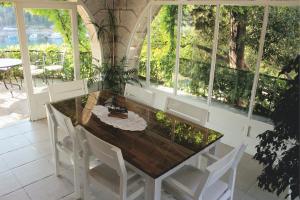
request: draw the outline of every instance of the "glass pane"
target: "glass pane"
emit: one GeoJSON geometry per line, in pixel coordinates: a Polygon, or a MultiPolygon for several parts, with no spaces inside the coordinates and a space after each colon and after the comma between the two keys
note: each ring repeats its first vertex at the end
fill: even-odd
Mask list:
{"type": "Polygon", "coordinates": [[[24,12],[27,39],[29,47],[30,65],[34,90],[36,92],[43,90],[47,85],[59,83],[63,81],[69,81],[73,80],[74,76],[73,54],[72,43],[71,22],[70,15],[68,10],[46,9],[25,9],[24,12]]]}
{"type": "Polygon", "coordinates": [[[99,61],[95,58],[94,60],[93,58],[91,48],[91,41],[92,37],[97,37],[93,35],[90,35],[84,22],[78,13],[78,34],[79,40],[80,60],[80,74],[82,79],[87,79],[88,81],[88,86],[90,86],[98,80],[96,79],[100,76],[97,73],[96,66],[93,65],[93,63],[98,66],[99,61]]]}
{"type": "Polygon", "coordinates": [[[178,6],[174,5],[166,5],[159,7],[153,7],[152,9],[153,19],[151,25],[151,54],[150,69],[151,67],[150,76],[150,80],[152,85],[157,86],[161,86],[159,87],[165,89],[168,91],[173,91],[174,75],[176,51],[177,26],[178,6]]]}
{"type": "Polygon", "coordinates": [[[215,6],[183,5],[183,14],[181,34],[180,55],[180,63],[178,81],[178,94],[183,95],[207,97],[208,93],[209,76],[210,72],[211,61],[211,57],[213,38],[216,8],[215,6]]]}
{"type": "Polygon", "coordinates": [[[247,113],[248,111],[252,88],[257,57],[259,40],[262,25],[263,15],[263,8],[255,6],[251,7],[237,6],[221,6],[218,48],[215,75],[212,98],[214,104],[221,103],[227,104],[233,107],[245,111],[241,113],[247,113]]]}
{"type": "Polygon", "coordinates": [[[148,35],[146,34],[144,39],[143,42],[141,49],[140,58],[139,57],[138,70],[139,68],[138,72],[139,80],[145,83],[146,79],[146,75],[147,71],[146,73],[147,59],[147,52],[148,38],[147,40],[148,35]]]}
{"type": "Polygon", "coordinates": [[[137,68],[138,70],[138,74],[141,84],[145,85],[146,77],[146,73],[147,53],[147,29],[148,13],[146,13],[140,20],[136,26],[135,34],[134,35],[131,42],[128,57],[127,56],[128,62],[128,66],[133,68],[137,68]]]}
{"type": "Polygon", "coordinates": [[[284,75],[278,76],[282,67],[288,64],[290,60],[294,59],[300,51],[300,29],[299,25],[300,17],[300,12],[299,7],[271,7],[270,9],[268,25],[265,40],[263,57],[260,69],[260,73],[256,97],[256,103],[254,109],[254,114],[266,117],[270,117],[270,115],[273,110],[280,93],[287,88],[287,81],[288,77],[284,75]]]}
{"type": "MultiPolygon", "coordinates": [[[[21,56],[19,43],[18,32],[17,28],[16,21],[15,9],[11,3],[0,3],[0,58],[21,59],[21,56]]],[[[18,85],[22,85],[23,81],[23,72],[20,64],[15,66],[11,67],[0,70],[0,79],[1,83],[5,78],[6,83],[11,81],[14,84],[8,84],[7,86],[10,90],[10,87],[19,89],[18,85]]],[[[15,62],[20,62],[19,60],[15,62]]]]}

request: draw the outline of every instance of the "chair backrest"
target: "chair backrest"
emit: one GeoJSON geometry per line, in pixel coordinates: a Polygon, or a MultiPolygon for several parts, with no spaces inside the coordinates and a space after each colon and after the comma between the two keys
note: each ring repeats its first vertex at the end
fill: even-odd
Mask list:
{"type": "Polygon", "coordinates": [[[120,199],[126,199],[127,193],[127,172],[126,170],[124,161],[121,150],[117,147],[106,142],[98,138],[82,127],[78,125],[80,136],[81,136],[80,141],[81,147],[83,150],[84,154],[84,158],[85,164],[84,163],[85,170],[89,170],[89,155],[94,155],[100,161],[116,171],[120,177],[120,189],[119,191],[120,199]]]}
{"type": "Polygon", "coordinates": [[[34,65],[38,67],[44,67],[45,63],[45,55],[43,51],[35,50],[29,50],[30,60],[31,65],[34,65]]]}
{"type": "Polygon", "coordinates": [[[77,81],[66,82],[58,84],[53,85],[49,85],[48,88],[50,100],[52,102],[58,101],[62,100],[79,96],[83,95],[88,93],[87,84],[88,83],[84,80],[75,80],[77,81]]]}
{"type": "Polygon", "coordinates": [[[65,50],[61,51],[57,51],[51,50],[46,53],[46,64],[49,65],[59,65],[63,66],[65,61],[65,56],[66,52],[65,50]]]}
{"type": "Polygon", "coordinates": [[[130,99],[135,100],[142,103],[152,106],[154,102],[155,95],[152,91],[142,88],[138,86],[135,86],[131,84],[126,84],[125,87],[124,96],[130,99]]]}
{"type": "Polygon", "coordinates": [[[50,113],[51,113],[53,117],[52,119],[57,126],[72,138],[73,141],[78,141],[78,139],[76,133],[75,127],[74,127],[70,118],[66,116],[56,109],[51,105],[48,104],[48,110],[49,108],[51,109],[50,113]]]}
{"type": "MultiPolygon", "coordinates": [[[[207,179],[204,185],[198,185],[195,195],[197,196],[197,200],[202,195],[204,195],[206,189],[216,182],[230,170],[235,171],[231,175],[229,182],[234,183],[233,179],[235,179],[237,166],[246,148],[246,144],[242,144],[234,149],[222,158],[207,167],[206,171],[207,177],[207,179]]],[[[235,185],[231,186],[234,187],[234,186],[235,185]]],[[[231,188],[229,189],[234,189],[232,188],[231,188]]]]}
{"type": "Polygon", "coordinates": [[[82,127],[79,127],[81,135],[83,135],[83,138],[85,138],[87,143],[83,144],[83,148],[83,149],[88,151],[88,153],[93,155],[99,159],[99,160],[118,172],[119,176],[127,176],[127,174],[124,161],[121,150],[117,147],[106,142],[98,138],[82,127]]]}
{"type": "Polygon", "coordinates": [[[166,112],[185,119],[193,122],[200,125],[204,126],[207,121],[208,115],[208,110],[201,108],[173,98],[169,97],[167,97],[165,108],[165,110],[166,112]]]}

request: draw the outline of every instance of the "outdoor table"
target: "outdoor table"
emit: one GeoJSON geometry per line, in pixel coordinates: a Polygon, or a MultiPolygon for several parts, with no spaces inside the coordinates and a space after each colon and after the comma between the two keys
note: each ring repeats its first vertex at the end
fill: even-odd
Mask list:
{"type": "MultiPolygon", "coordinates": [[[[0,58],[0,74],[2,71],[3,75],[4,73],[3,82],[7,90],[9,90],[9,89],[7,85],[5,80],[8,78],[12,88],[13,84],[14,85],[18,86],[20,90],[21,88],[22,87],[18,84],[16,84],[12,83],[10,76],[11,74],[11,69],[13,69],[13,68],[21,65],[22,64],[22,60],[18,59],[8,58],[0,58]]],[[[13,92],[11,91],[10,91],[11,93],[13,92]]]]}
{"type": "Polygon", "coordinates": [[[146,199],[155,200],[159,200],[161,195],[161,184],[163,179],[173,173],[184,165],[192,163],[199,158],[199,155],[218,142],[223,135],[215,131],[190,122],[159,110],[121,96],[117,96],[117,102],[125,107],[130,111],[134,112],[144,119],[147,123],[146,129],[142,131],[128,131],[119,129],[107,124],[103,123],[92,111],[95,105],[104,105],[107,100],[112,97],[112,93],[105,91],[101,91],[78,97],[53,103],[50,104],[63,114],[70,118],[74,126],[80,125],[99,138],[107,142],[120,148],[125,161],[131,167],[138,173],[144,177],[146,181],[145,189],[146,193],[146,199]]]}

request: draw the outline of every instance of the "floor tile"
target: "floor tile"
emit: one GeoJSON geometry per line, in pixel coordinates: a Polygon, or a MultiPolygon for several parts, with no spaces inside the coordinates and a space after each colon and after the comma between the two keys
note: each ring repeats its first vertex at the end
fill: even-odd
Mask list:
{"type": "Polygon", "coordinates": [[[72,193],[73,191],[73,186],[70,182],[63,178],[59,178],[54,175],[49,177],[48,177],[25,187],[25,191],[28,193],[29,197],[33,200],[57,200],[62,198],[72,193]]]}
{"type": "Polygon", "coordinates": [[[247,195],[253,198],[253,199],[260,200],[278,200],[281,199],[274,194],[266,191],[264,191],[258,187],[257,183],[255,183],[250,189],[247,193],[247,195]]]}
{"type": "Polygon", "coordinates": [[[26,138],[25,136],[21,135],[17,135],[12,137],[0,140],[0,154],[6,153],[10,151],[12,151],[25,146],[29,145],[30,143],[26,138]]]}
{"type": "MultiPolygon", "coordinates": [[[[71,194],[66,196],[60,199],[61,200],[77,200],[79,199],[75,197],[74,193],[71,194]]],[[[1,200],[1,199],[0,198],[0,200],[1,200]]]]}
{"type": "Polygon", "coordinates": [[[42,141],[44,142],[39,142],[31,145],[34,146],[40,153],[41,154],[45,156],[51,154],[52,154],[51,142],[49,141],[42,141]]]}
{"type": "Polygon", "coordinates": [[[31,145],[26,147],[25,147],[2,155],[3,160],[5,161],[7,165],[10,169],[15,168],[38,159],[44,156],[45,156],[45,154],[39,151],[35,146],[31,145]]]}
{"type": "Polygon", "coordinates": [[[40,130],[33,130],[29,132],[24,134],[25,137],[32,143],[36,143],[45,141],[49,141],[50,140],[50,136],[47,130],[42,130],[38,129],[40,130]]]}
{"type": "Polygon", "coordinates": [[[7,138],[21,134],[25,133],[24,132],[24,131],[17,128],[16,128],[15,124],[14,126],[10,126],[5,128],[0,129],[0,139],[4,139],[7,138]]]}
{"type": "Polygon", "coordinates": [[[0,158],[0,173],[1,173],[8,170],[9,168],[7,164],[3,158],[2,157],[1,155],[0,158]]]}
{"type": "Polygon", "coordinates": [[[53,175],[54,171],[54,167],[49,161],[47,158],[43,158],[29,163],[27,164],[14,169],[12,171],[17,178],[17,179],[21,184],[23,187],[39,180],[48,176],[53,175]]]}
{"type": "Polygon", "coordinates": [[[0,196],[2,196],[6,194],[10,193],[20,188],[21,188],[21,186],[18,182],[16,178],[12,173],[13,172],[8,171],[7,172],[1,173],[0,176],[0,196]]]}
{"type": "Polygon", "coordinates": [[[21,190],[16,191],[4,196],[0,197],[0,200],[30,200],[30,199],[27,194],[23,189],[19,189],[21,190]]]}

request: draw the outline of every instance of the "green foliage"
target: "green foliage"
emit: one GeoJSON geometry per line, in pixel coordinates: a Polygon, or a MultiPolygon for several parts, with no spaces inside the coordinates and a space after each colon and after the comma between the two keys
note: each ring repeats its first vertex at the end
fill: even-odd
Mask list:
{"type": "Polygon", "coordinates": [[[298,56],[287,64],[281,71],[282,74],[289,73],[295,73],[296,75],[293,79],[289,80],[288,84],[285,90],[281,92],[278,100],[272,113],[271,118],[275,125],[274,130],[268,130],[257,137],[260,139],[259,145],[256,146],[257,152],[253,157],[260,162],[264,167],[262,174],[258,178],[258,186],[270,192],[276,192],[277,196],[285,191],[289,186],[291,190],[291,199],[296,199],[299,195],[299,138],[299,93],[300,89],[299,84],[299,80],[300,54],[298,56]]]}
{"type": "Polygon", "coordinates": [[[137,77],[137,70],[134,68],[126,71],[126,67],[125,58],[123,58],[120,63],[119,65],[114,65],[113,67],[109,64],[103,64],[98,66],[96,69],[100,71],[102,78],[101,77],[102,83],[102,90],[109,90],[114,93],[117,94],[123,94],[126,82],[127,83],[131,83],[140,84],[139,80],[137,77]]]}
{"type": "MultiPolygon", "coordinates": [[[[295,7],[271,7],[269,16],[268,25],[265,41],[263,58],[264,60],[264,65],[273,66],[269,68],[276,68],[279,70],[273,75],[277,75],[280,70],[280,66],[284,65],[289,61],[291,57],[295,57],[299,49],[300,37],[300,25],[299,27],[300,12],[299,8],[295,7]]],[[[249,45],[253,41],[258,41],[259,34],[260,30],[259,27],[262,26],[253,20],[249,22],[252,28],[253,26],[253,34],[250,38],[249,45]]],[[[256,16],[261,16],[264,14],[262,13],[256,13],[256,16]]],[[[258,44],[256,42],[253,48],[257,48],[258,44]]]]}
{"type": "MultiPolygon", "coordinates": [[[[219,36],[216,67],[213,92],[213,99],[230,105],[243,110],[248,110],[257,58],[257,54],[263,19],[264,11],[264,7],[254,6],[221,6],[219,36]],[[247,66],[247,70],[243,71],[231,68],[229,62],[231,17],[233,13],[242,15],[246,15],[246,32],[243,39],[245,43],[245,53],[244,58],[247,66]]],[[[256,97],[256,104],[254,108],[254,114],[270,117],[270,113],[274,110],[276,101],[278,100],[280,92],[284,90],[287,86],[287,77],[277,77],[280,67],[284,62],[292,57],[299,48],[300,31],[299,30],[299,9],[291,7],[271,7],[269,21],[264,49],[264,53],[262,65],[260,69],[260,74],[256,97]]],[[[192,5],[183,5],[183,17],[181,33],[180,56],[178,83],[178,89],[184,92],[188,95],[207,97],[211,61],[212,45],[216,12],[216,6],[192,5]]],[[[174,37],[177,33],[176,20],[177,6],[162,6],[151,24],[151,41],[150,80],[152,84],[157,84],[169,87],[173,87],[174,79],[173,75],[175,67],[175,49],[171,50],[174,37]]],[[[140,56],[139,69],[139,76],[145,79],[146,75],[147,47],[147,39],[144,42],[140,56]]]]}
{"type": "Polygon", "coordinates": [[[176,21],[177,21],[178,6],[174,5],[169,5],[165,7],[165,10],[162,15],[163,20],[163,24],[169,34],[170,42],[170,44],[169,51],[172,52],[174,51],[176,47],[175,34],[176,21]]]}

